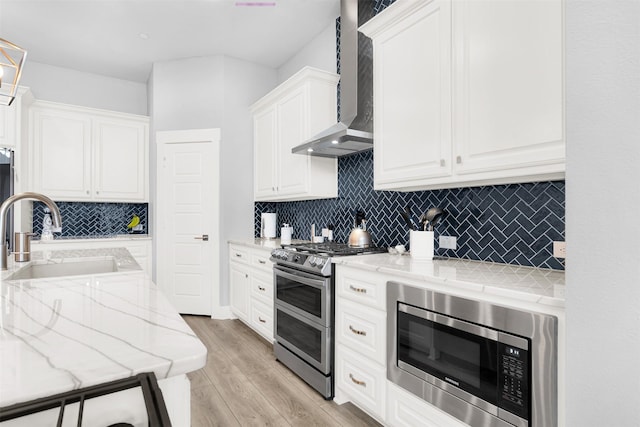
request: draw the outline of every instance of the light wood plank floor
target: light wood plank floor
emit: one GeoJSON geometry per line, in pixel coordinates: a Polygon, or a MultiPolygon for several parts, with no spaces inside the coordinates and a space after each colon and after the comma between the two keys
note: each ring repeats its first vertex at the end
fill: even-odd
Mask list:
{"type": "Polygon", "coordinates": [[[270,344],[238,320],[214,320],[207,317],[185,315],[184,318],[208,349],[207,363],[204,368],[188,375],[191,381],[191,407],[192,427],[229,426],[381,426],[377,422],[350,403],[338,405],[331,401],[327,401],[283,365],[276,361],[270,344]]]}

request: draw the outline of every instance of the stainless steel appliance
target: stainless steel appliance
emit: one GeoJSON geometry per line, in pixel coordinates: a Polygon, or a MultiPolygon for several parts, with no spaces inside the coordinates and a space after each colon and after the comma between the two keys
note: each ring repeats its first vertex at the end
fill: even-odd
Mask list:
{"type": "Polygon", "coordinates": [[[523,311],[483,302],[466,299],[394,282],[387,282],[388,329],[387,333],[388,379],[468,424],[480,427],[557,427],[557,318],[550,315],[523,311]]]}
{"type": "Polygon", "coordinates": [[[363,248],[352,248],[344,244],[332,243],[313,243],[290,245],[272,251],[271,258],[274,263],[274,335],[275,339],[274,350],[276,358],[304,380],[327,399],[333,398],[333,376],[334,334],[333,330],[335,306],[334,299],[334,270],[331,261],[332,257],[382,252],[386,249],[373,247],[363,248]]]}

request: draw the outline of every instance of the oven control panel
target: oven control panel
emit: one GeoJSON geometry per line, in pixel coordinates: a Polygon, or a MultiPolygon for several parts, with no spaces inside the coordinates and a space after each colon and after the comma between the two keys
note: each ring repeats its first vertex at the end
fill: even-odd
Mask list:
{"type": "Polygon", "coordinates": [[[502,343],[498,343],[499,382],[500,406],[524,419],[528,419],[529,405],[529,351],[502,343]]]}
{"type": "Polygon", "coordinates": [[[283,249],[276,249],[271,252],[271,260],[278,264],[293,266],[308,272],[325,276],[331,276],[331,260],[327,257],[283,249]]]}

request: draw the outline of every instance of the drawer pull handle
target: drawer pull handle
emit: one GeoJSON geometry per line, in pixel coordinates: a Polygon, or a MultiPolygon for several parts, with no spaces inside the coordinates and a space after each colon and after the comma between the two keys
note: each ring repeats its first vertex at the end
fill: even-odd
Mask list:
{"type": "Polygon", "coordinates": [[[349,377],[354,384],[361,386],[366,387],[366,382],[364,381],[356,380],[358,379],[354,378],[353,373],[352,375],[350,372],[349,377]]]}
{"type": "Polygon", "coordinates": [[[258,289],[261,291],[265,291],[266,289],[266,288],[259,286],[258,285],[258,289]]]}
{"type": "Polygon", "coordinates": [[[242,255],[238,253],[235,253],[235,256],[238,257],[242,257],[242,255]]]}
{"type": "Polygon", "coordinates": [[[258,320],[262,323],[266,323],[266,320],[261,318],[259,315],[258,320]]]}
{"type": "Polygon", "coordinates": [[[363,288],[357,288],[352,285],[349,285],[349,287],[352,291],[360,293],[367,293],[367,289],[363,288]]]}
{"type": "Polygon", "coordinates": [[[362,331],[355,329],[350,325],[349,326],[350,331],[357,335],[365,336],[367,335],[366,331],[362,331]]]}
{"type": "Polygon", "coordinates": [[[264,260],[259,260],[257,261],[261,264],[266,264],[266,261],[264,260]]]}

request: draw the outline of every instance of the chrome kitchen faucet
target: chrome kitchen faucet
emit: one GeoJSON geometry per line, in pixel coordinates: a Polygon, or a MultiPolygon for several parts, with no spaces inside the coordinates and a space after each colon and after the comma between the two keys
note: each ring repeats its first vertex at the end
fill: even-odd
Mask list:
{"type": "Polygon", "coordinates": [[[48,197],[39,193],[31,192],[25,192],[23,193],[15,194],[4,201],[0,207],[0,237],[2,240],[0,258],[0,270],[7,270],[8,248],[6,240],[5,242],[7,223],[7,213],[9,209],[16,201],[23,200],[34,200],[43,202],[51,211],[52,217],[53,226],[60,228],[62,223],[59,209],[55,202],[48,197]]]}

